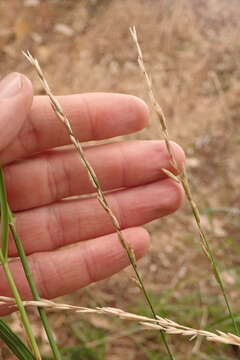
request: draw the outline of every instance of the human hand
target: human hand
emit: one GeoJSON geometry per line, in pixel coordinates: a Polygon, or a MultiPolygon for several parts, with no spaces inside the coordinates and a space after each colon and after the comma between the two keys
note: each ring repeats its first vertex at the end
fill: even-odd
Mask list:
{"type": "MultiPolygon", "coordinates": [[[[0,82],[0,134],[0,161],[3,166],[10,207],[15,212],[17,230],[24,245],[32,272],[41,296],[45,298],[51,298],[65,294],[91,283],[110,276],[128,265],[128,259],[114,232],[110,219],[92,194],[94,190],[74,148],[60,148],[70,143],[69,138],[63,125],[59,122],[51,108],[48,97],[42,96],[33,97],[31,83],[25,76],[15,73],[8,76],[0,82]],[[62,200],[75,195],[86,195],[80,198],[62,200]]],[[[95,170],[104,190],[110,191],[107,198],[120,223],[126,241],[131,244],[137,259],[144,255],[149,246],[149,235],[142,225],[154,219],[170,214],[178,208],[182,201],[182,191],[180,186],[164,174],[162,167],[172,171],[164,141],[143,141],[137,140],[85,147],[86,156],[95,170]]],[[[76,136],[82,141],[105,139],[138,131],[148,124],[148,111],[146,105],[136,97],[118,94],[93,93],[58,97],[70,120],[76,136]]],[[[30,291],[19,260],[14,258],[9,265],[23,298],[31,298],[30,291]]],[[[2,270],[0,268],[0,295],[12,296],[2,270]]],[[[173,143],[173,148],[179,167],[183,166],[184,154],[180,147],[173,143]]],[[[9,255],[13,257],[18,255],[12,240],[10,238],[9,255]]],[[[0,315],[6,314],[6,309],[1,309],[0,315]]]]}

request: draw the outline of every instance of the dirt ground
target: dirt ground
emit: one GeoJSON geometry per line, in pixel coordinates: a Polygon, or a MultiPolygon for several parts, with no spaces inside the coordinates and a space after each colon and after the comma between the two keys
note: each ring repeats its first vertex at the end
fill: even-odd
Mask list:
{"type": "MultiPolygon", "coordinates": [[[[29,49],[39,60],[55,93],[60,94],[100,91],[129,93],[139,96],[149,103],[146,87],[136,62],[136,50],[129,34],[129,26],[136,25],[147,66],[152,75],[157,97],[167,117],[171,138],[181,144],[187,155],[187,163],[194,195],[202,211],[202,220],[211,240],[234,312],[239,312],[238,300],[240,251],[239,242],[240,159],[239,155],[240,71],[239,61],[240,5],[239,0],[78,0],[41,1],[33,0],[0,0],[0,76],[12,71],[22,71],[32,79],[36,93],[42,93],[41,87],[32,69],[21,54],[21,49],[29,49]]],[[[199,244],[199,238],[188,205],[172,216],[155,221],[147,226],[152,235],[152,249],[139,265],[158,313],[171,319],[195,327],[232,331],[225,306],[211,271],[210,265],[199,244]]],[[[158,334],[142,331],[134,324],[103,317],[53,313],[51,319],[66,359],[105,359],[118,360],[123,358],[143,360],[148,359],[167,359],[158,334]]],[[[73,304],[92,306],[104,305],[117,307],[143,314],[148,314],[142,298],[131,277],[131,270],[127,269],[120,274],[57,300],[73,304]]],[[[173,335],[168,338],[177,359],[236,359],[240,356],[229,346],[210,344],[200,338],[191,342],[181,336],[173,335]]],[[[146,130],[126,138],[153,139],[161,137],[159,126],[152,112],[152,123],[146,130]]],[[[48,351],[34,311],[31,315],[44,352],[48,351]]],[[[10,321],[17,330],[18,325],[15,314],[10,321]]],[[[4,349],[2,356],[9,360],[8,352],[4,349]]]]}

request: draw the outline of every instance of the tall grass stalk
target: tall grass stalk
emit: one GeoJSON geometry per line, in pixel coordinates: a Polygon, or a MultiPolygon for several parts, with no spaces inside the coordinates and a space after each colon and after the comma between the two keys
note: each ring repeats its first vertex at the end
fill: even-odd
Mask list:
{"type": "MultiPolygon", "coordinates": [[[[94,170],[91,165],[86,158],[82,146],[80,142],[74,134],[71,125],[60,104],[53,94],[48,84],[41,68],[37,60],[28,52],[24,54],[28,60],[34,67],[38,75],[42,85],[44,89],[50,100],[51,105],[57,117],[64,125],[72,143],[76,149],[80,157],[80,159],[86,170],[88,174],[90,182],[95,189],[97,193],[97,198],[99,202],[110,218],[113,226],[116,232],[118,239],[125,250],[127,254],[130,263],[132,267],[137,279],[145,299],[149,307],[154,318],[157,319],[157,316],[154,309],[149,295],[145,287],[142,279],[137,267],[137,265],[133,249],[131,247],[127,242],[124,237],[122,233],[120,225],[117,218],[113,212],[101,187],[100,183],[94,170]]],[[[163,342],[170,359],[173,360],[175,359],[171,351],[164,333],[161,329],[161,337],[163,342]]]]}
{"type": "Polygon", "coordinates": [[[0,261],[4,272],[8,283],[16,302],[20,315],[23,326],[25,330],[31,346],[33,352],[37,360],[41,360],[41,357],[39,349],[35,339],[34,336],[30,323],[26,312],[21,298],[19,293],[12,275],[8,264],[8,260],[4,258],[2,251],[0,249],[0,261]]]}
{"type": "MultiPolygon", "coordinates": [[[[5,260],[7,259],[8,239],[9,227],[12,234],[18,253],[20,259],[22,264],[25,275],[32,293],[33,298],[37,301],[41,299],[34,281],[31,272],[26,255],[19,236],[16,230],[15,221],[14,216],[8,204],[5,186],[4,179],[3,171],[0,167],[0,189],[1,203],[2,225],[2,252],[5,260]]],[[[45,310],[39,307],[38,310],[41,320],[51,347],[53,355],[55,360],[61,360],[61,356],[56,343],[50,326],[48,320],[45,310]]]]}
{"type": "MultiPolygon", "coordinates": [[[[19,257],[20,257],[25,274],[26,277],[33,296],[34,300],[38,301],[42,300],[41,299],[34,281],[31,272],[24,249],[15,227],[14,221],[12,221],[9,226],[17,249],[18,251],[19,257]]],[[[52,331],[48,321],[47,315],[44,309],[40,307],[38,307],[38,311],[49,342],[55,360],[61,360],[61,356],[52,331]]]]}
{"type": "Polygon", "coordinates": [[[21,297],[19,293],[10,269],[8,263],[8,246],[9,228],[9,224],[12,220],[12,216],[8,209],[7,196],[4,181],[2,169],[0,167],[0,197],[1,219],[1,233],[0,256],[0,262],[6,277],[6,279],[14,297],[20,314],[23,325],[27,335],[34,354],[37,360],[40,360],[41,358],[40,352],[33,333],[27,314],[23,305],[21,297]]]}
{"type": "Polygon", "coordinates": [[[200,237],[201,245],[205,253],[209,259],[212,267],[213,273],[218,284],[222,294],[234,328],[237,335],[239,335],[239,330],[232,311],[224,285],[220,272],[218,268],[218,264],[215,258],[213,251],[211,247],[207,236],[202,226],[201,221],[200,213],[197,205],[194,199],[192,194],[186,169],[185,166],[180,173],[177,164],[171,145],[169,137],[166,119],[163,111],[161,107],[156,99],[153,89],[151,78],[147,73],[143,59],[142,51],[138,41],[137,33],[135,27],[129,29],[137,49],[138,55],[138,63],[141,70],[145,78],[148,89],[149,96],[161,126],[165,142],[170,158],[171,163],[173,167],[180,175],[176,176],[168,171],[164,170],[166,174],[175,180],[181,183],[184,190],[192,211],[198,230],[200,237]]]}

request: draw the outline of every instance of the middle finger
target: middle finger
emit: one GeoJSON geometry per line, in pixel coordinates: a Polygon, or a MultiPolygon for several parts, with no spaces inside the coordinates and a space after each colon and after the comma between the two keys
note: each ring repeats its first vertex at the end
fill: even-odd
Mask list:
{"type": "MultiPolygon", "coordinates": [[[[79,154],[73,149],[64,149],[60,150],[52,150],[6,166],[4,171],[9,202],[12,210],[17,211],[25,210],[49,204],[70,196],[86,194],[93,192],[94,190],[89,180],[86,170],[80,162],[79,154]]],[[[163,168],[173,171],[170,164],[169,157],[165,145],[163,141],[128,141],[89,147],[85,149],[86,156],[96,173],[104,190],[110,190],[137,186],[153,182],[166,177],[162,169],[163,168]]],[[[183,152],[179,146],[174,143],[172,144],[179,167],[181,167],[184,160],[184,156],[183,152]]]]}

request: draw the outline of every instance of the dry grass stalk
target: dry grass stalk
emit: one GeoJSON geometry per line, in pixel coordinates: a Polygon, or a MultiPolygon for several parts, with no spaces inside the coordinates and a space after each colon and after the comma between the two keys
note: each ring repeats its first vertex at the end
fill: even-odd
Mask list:
{"type": "Polygon", "coordinates": [[[138,63],[141,70],[145,78],[148,89],[149,96],[160,123],[162,129],[163,135],[170,158],[171,163],[173,167],[180,175],[176,176],[168,171],[164,170],[166,174],[175,180],[181,183],[184,190],[192,211],[198,230],[200,237],[201,245],[205,253],[209,259],[211,263],[213,272],[216,280],[219,286],[223,296],[230,316],[235,330],[236,334],[240,334],[231,309],[220,272],[219,272],[217,263],[215,257],[211,248],[206,234],[202,226],[201,221],[200,213],[197,205],[193,197],[190,186],[186,169],[185,167],[179,172],[176,160],[170,142],[166,120],[164,113],[156,98],[154,94],[151,78],[146,70],[144,62],[143,57],[142,51],[138,41],[137,33],[135,27],[129,29],[134,42],[137,48],[138,56],[138,63]]]}
{"type": "MultiPolygon", "coordinates": [[[[50,310],[57,311],[72,311],[76,313],[92,313],[97,314],[112,315],[120,318],[125,320],[136,321],[146,329],[155,330],[161,330],[169,334],[181,335],[183,336],[190,337],[190,340],[194,340],[197,336],[201,336],[212,342],[235,345],[240,347],[240,337],[230,333],[226,333],[216,330],[216,333],[211,332],[199,329],[196,329],[179,324],[169,319],[158,316],[157,315],[157,319],[150,318],[132,313],[126,312],[123,310],[117,308],[107,307],[101,307],[91,308],[75,306],[67,304],[59,304],[49,300],[41,299],[41,301],[23,301],[24,306],[37,307],[43,307],[50,310]]],[[[14,299],[8,297],[0,296],[0,304],[11,306],[16,306],[14,299]]]]}
{"type": "MultiPolygon", "coordinates": [[[[77,137],[74,134],[69,120],[65,114],[60,104],[56,98],[53,94],[45,78],[42,70],[38,62],[38,60],[31,55],[30,52],[22,52],[28,60],[34,67],[38,75],[42,85],[51,102],[51,105],[57,117],[64,125],[68,133],[70,139],[77,151],[80,156],[80,159],[86,170],[88,174],[90,182],[91,182],[97,193],[97,198],[99,202],[110,218],[113,226],[116,232],[118,239],[125,250],[127,254],[130,263],[133,269],[140,287],[142,291],[146,301],[151,311],[154,318],[157,319],[157,317],[150,298],[142,280],[141,276],[138,270],[135,256],[134,251],[131,246],[127,242],[123,236],[119,222],[117,218],[113,212],[101,187],[100,183],[94,170],[91,165],[86,158],[81,144],[77,137]]],[[[160,329],[162,340],[166,348],[168,354],[171,360],[174,360],[174,357],[167,343],[164,333],[160,329]]]]}

